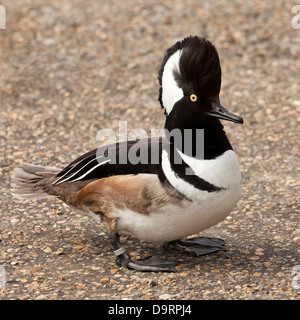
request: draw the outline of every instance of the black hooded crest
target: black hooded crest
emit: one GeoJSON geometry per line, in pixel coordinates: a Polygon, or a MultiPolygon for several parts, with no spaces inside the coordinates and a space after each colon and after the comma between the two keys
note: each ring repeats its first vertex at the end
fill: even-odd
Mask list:
{"type": "Polygon", "coordinates": [[[162,79],[164,68],[169,58],[177,51],[183,49],[179,64],[179,71],[174,74],[179,87],[181,87],[186,95],[193,93],[195,93],[200,96],[209,97],[217,97],[219,93],[221,85],[221,70],[218,53],[210,41],[196,36],[190,36],[178,42],[170,48],[167,51],[159,71],[158,79],[160,86],[158,99],[163,109],[164,107],[162,101],[162,79]]]}

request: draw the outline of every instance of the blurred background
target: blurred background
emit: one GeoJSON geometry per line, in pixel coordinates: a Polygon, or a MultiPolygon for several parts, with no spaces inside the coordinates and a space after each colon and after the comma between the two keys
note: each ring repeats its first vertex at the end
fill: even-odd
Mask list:
{"type": "Polygon", "coordinates": [[[292,268],[299,263],[299,143],[300,101],[299,79],[300,65],[300,31],[292,27],[292,20],[297,15],[291,11],[296,4],[292,1],[249,1],[151,0],[146,1],[46,0],[7,0],[0,3],[6,10],[6,29],[0,29],[0,149],[1,200],[0,229],[3,249],[0,255],[0,264],[6,266],[6,274],[16,285],[8,286],[4,293],[7,298],[72,298],[114,297],[198,299],[221,298],[261,298],[296,299],[298,293],[292,286],[292,268]],[[106,128],[118,129],[119,120],[128,120],[128,129],[143,128],[149,132],[151,128],[162,128],[164,116],[157,100],[158,92],[157,74],[166,49],[189,34],[206,37],[213,42],[219,52],[223,74],[221,101],[229,110],[242,116],[245,122],[243,126],[223,123],[240,161],[243,178],[243,196],[235,210],[224,222],[208,231],[212,236],[224,237],[230,248],[227,253],[201,259],[187,258],[185,269],[174,275],[142,275],[137,281],[132,273],[123,270],[113,273],[113,258],[110,252],[105,255],[108,242],[104,229],[98,240],[100,225],[96,225],[83,215],[73,213],[58,202],[44,201],[25,203],[12,199],[9,189],[10,175],[15,165],[23,161],[52,166],[63,167],[82,153],[97,147],[96,136],[98,130],[106,128]],[[87,260],[83,263],[80,255],[72,245],[76,242],[85,244],[87,260]],[[62,246],[67,254],[53,257],[43,250],[49,248],[54,252],[62,246]],[[42,269],[35,269],[44,280],[39,283],[29,271],[36,267],[38,261],[42,269]],[[72,270],[80,275],[69,282],[67,274],[64,282],[58,281],[72,270]],[[189,278],[196,269],[200,278],[189,278]],[[147,285],[150,278],[156,283],[155,287],[147,285]],[[98,286],[89,279],[92,272],[98,286]],[[92,265],[97,253],[99,258],[96,265],[92,265]],[[112,265],[106,267],[105,257],[112,265]],[[58,279],[55,284],[48,278],[58,279]],[[71,251],[75,257],[68,258],[71,251]],[[175,280],[173,288],[168,287],[175,280]]]}

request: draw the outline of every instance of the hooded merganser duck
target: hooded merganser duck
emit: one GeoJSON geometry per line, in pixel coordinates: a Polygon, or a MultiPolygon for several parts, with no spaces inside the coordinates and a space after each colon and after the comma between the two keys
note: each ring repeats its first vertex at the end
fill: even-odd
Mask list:
{"type": "Polygon", "coordinates": [[[154,139],[143,139],[136,141],[125,141],[98,148],[87,153],[78,158],[62,170],[56,168],[37,166],[25,163],[15,169],[12,184],[12,195],[21,198],[57,197],[70,206],[86,212],[91,212],[100,217],[107,225],[111,242],[119,265],[141,271],[174,271],[176,262],[154,257],[133,261],[120,242],[119,232],[126,232],[143,241],[163,243],[166,250],[172,247],[198,255],[224,250],[224,240],[202,237],[182,239],[208,228],[225,219],[235,206],[241,195],[241,176],[238,161],[219,119],[228,120],[237,123],[243,123],[243,119],[227,110],[220,104],[219,95],[221,84],[221,69],[217,51],[210,41],[196,36],[190,36],[178,42],[167,50],[160,69],[158,78],[160,86],[158,101],[165,110],[166,119],[165,123],[166,137],[154,139]],[[138,143],[139,154],[145,153],[150,161],[135,163],[128,161],[128,151],[138,143]],[[196,134],[200,129],[204,130],[203,157],[195,156],[197,145],[196,134]],[[178,140],[170,133],[174,129],[180,132],[178,140]],[[150,160],[158,156],[158,161],[152,164],[150,160]],[[152,148],[155,143],[157,148],[152,148]]]}

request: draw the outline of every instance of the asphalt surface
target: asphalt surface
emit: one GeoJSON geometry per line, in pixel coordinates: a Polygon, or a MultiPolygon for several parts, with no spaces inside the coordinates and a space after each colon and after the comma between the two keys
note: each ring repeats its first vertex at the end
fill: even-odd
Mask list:
{"type": "Polygon", "coordinates": [[[0,141],[0,203],[0,299],[271,299],[299,299],[300,287],[299,247],[300,243],[299,208],[299,138],[300,106],[299,76],[300,64],[300,31],[292,28],[292,1],[213,1],[119,1],[60,1],[56,0],[12,1],[5,0],[0,2],[6,9],[6,29],[0,29],[0,90],[1,94],[0,141]],[[223,74],[221,101],[230,110],[242,116],[245,121],[244,126],[223,123],[239,159],[243,178],[243,194],[235,209],[226,220],[202,234],[222,238],[227,242],[227,251],[199,258],[174,252],[165,253],[160,245],[141,242],[132,237],[123,235],[122,239],[134,258],[150,255],[162,255],[180,262],[175,273],[139,273],[116,266],[105,227],[85,214],[76,212],[56,200],[22,201],[13,199],[9,191],[12,169],[24,161],[36,164],[63,167],[78,156],[98,146],[97,131],[106,127],[118,131],[119,121],[128,121],[128,130],[139,128],[147,130],[163,127],[164,117],[157,100],[158,91],[157,72],[166,49],[174,43],[190,34],[204,36],[211,40],[219,51],[223,74]]]}

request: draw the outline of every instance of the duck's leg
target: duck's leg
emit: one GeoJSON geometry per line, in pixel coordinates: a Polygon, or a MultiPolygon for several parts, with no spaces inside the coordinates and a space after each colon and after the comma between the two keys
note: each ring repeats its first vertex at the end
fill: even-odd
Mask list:
{"type": "Polygon", "coordinates": [[[174,267],[178,262],[169,261],[161,258],[149,257],[140,260],[132,261],[130,257],[125,248],[121,245],[120,240],[120,235],[117,233],[110,233],[109,237],[112,244],[114,248],[114,252],[117,257],[116,262],[117,266],[122,266],[139,271],[162,272],[172,272],[176,271],[174,267]]]}
{"type": "Polygon", "coordinates": [[[198,237],[196,238],[185,239],[173,241],[164,244],[163,247],[165,250],[169,250],[171,246],[172,247],[173,247],[180,251],[187,252],[191,253],[197,256],[205,255],[213,253],[219,251],[223,250],[224,251],[226,250],[225,245],[225,241],[221,239],[217,238],[198,237]]]}

